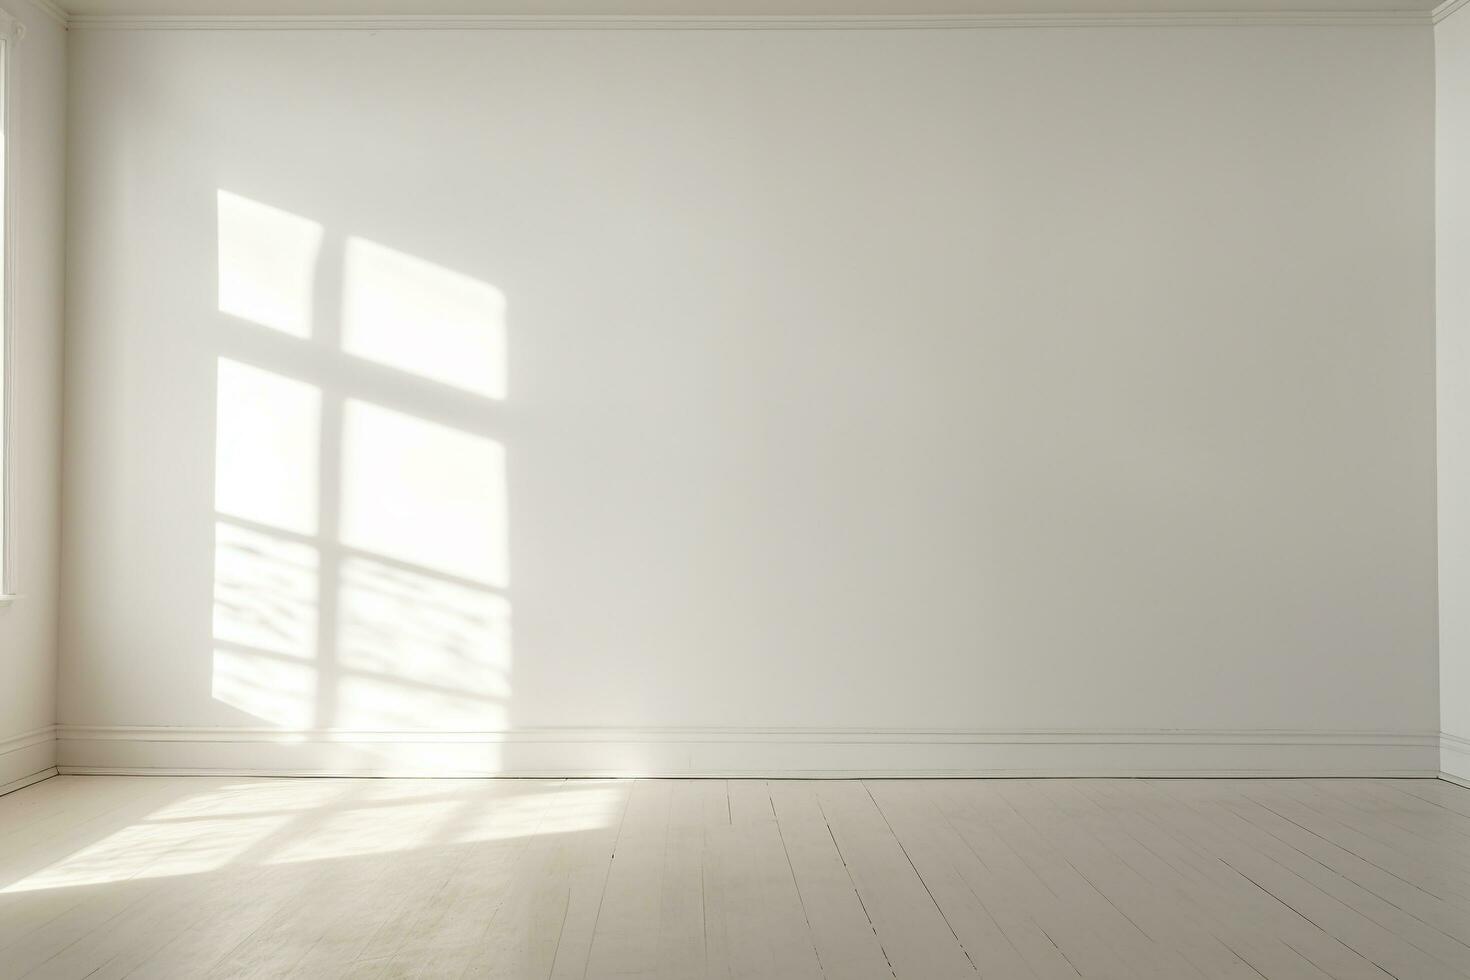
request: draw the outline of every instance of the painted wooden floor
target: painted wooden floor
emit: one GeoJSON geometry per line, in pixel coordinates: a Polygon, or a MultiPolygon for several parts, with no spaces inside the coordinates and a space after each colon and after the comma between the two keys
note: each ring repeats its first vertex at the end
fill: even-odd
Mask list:
{"type": "Polygon", "coordinates": [[[946,781],[576,780],[362,780],[61,776],[0,798],[0,976],[71,978],[697,977],[842,978],[1066,978],[1440,980],[1470,976],[1470,791],[1432,780],[950,780],[946,781]]]}

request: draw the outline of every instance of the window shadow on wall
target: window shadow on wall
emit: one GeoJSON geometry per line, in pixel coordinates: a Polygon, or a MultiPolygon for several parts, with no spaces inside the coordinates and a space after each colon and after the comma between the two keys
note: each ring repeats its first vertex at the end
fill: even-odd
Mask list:
{"type": "Polygon", "coordinates": [[[212,695],[266,727],[304,734],[491,731],[507,728],[512,660],[506,454],[498,424],[507,397],[505,299],[497,288],[460,272],[222,189],[217,194],[220,355],[217,360],[212,695]]]}

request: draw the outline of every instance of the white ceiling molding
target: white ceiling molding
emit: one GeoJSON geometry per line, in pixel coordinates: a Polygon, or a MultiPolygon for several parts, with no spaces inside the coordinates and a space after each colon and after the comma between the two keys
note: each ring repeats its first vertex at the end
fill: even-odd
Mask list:
{"type": "Polygon", "coordinates": [[[1445,0],[1434,8],[1431,14],[1432,22],[1438,24],[1454,13],[1470,4],[1470,0],[1445,0]]]}
{"type": "MultiPolygon", "coordinates": [[[[492,15],[71,15],[67,21],[69,28],[88,30],[600,30],[677,30],[956,30],[1027,28],[1135,27],[1338,26],[1346,27],[1427,26],[1434,22],[1429,11],[1266,11],[1217,13],[1001,14],[902,16],[871,15],[865,16],[648,16],[626,15],[580,16],[492,15]]],[[[1450,0],[1444,6],[1460,7],[1470,0],[1450,0]]]]}
{"type": "Polygon", "coordinates": [[[70,16],[68,12],[52,0],[29,0],[32,6],[63,27],[68,26],[70,16]]]}
{"type": "Polygon", "coordinates": [[[25,25],[18,19],[3,9],[0,9],[0,39],[11,41],[16,41],[23,37],[25,32],[25,25]]]}

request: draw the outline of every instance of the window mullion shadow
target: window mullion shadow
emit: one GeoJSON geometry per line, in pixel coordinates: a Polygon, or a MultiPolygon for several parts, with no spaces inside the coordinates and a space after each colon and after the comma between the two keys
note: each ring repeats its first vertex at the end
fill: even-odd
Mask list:
{"type": "MultiPolygon", "coordinates": [[[[317,658],[314,728],[333,729],[338,723],[340,670],[339,633],[339,600],[342,558],[340,541],[343,455],[343,423],[345,392],[329,380],[331,372],[323,378],[318,467],[318,537],[321,547],[318,587],[317,658]]],[[[328,362],[341,355],[343,267],[344,240],[343,236],[329,233],[321,251],[314,293],[314,340],[328,362]]]]}

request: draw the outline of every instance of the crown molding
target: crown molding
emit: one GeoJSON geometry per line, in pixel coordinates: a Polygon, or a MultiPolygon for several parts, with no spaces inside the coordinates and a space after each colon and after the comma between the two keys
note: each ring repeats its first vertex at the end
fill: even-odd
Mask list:
{"type": "MultiPolygon", "coordinates": [[[[51,0],[22,0],[28,5],[45,17],[65,28],[69,19],[68,13],[51,0]]],[[[25,23],[5,9],[0,9],[0,34],[12,39],[18,39],[24,36],[25,23]]]]}
{"type": "MultiPolygon", "coordinates": [[[[775,31],[969,30],[1031,28],[1321,26],[1348,27],[1426,26],[1432,23],[1430,13],[1409,11],[1319,12],[1268,11],[1227,13],[1014,14],[895,16],[634,16],[414,15],[272,15],[252,16],[132,15],[74,15],[66,20],[70,29],[91,30],[271,31],[284,30],[410,30],[414,31],[617,30],[669,31],[706,30],[775,31]]],[[[1458,5],[1470,0],[1449,0],[1458,5]]]]}
{"type": "Polygon", "coordinates": [[[25,35],[25,24],[13,15],[0,8],[0,40],[15,41],[20,39],[25,35]]]}
{"type": "Polygon", "coordinates": [[[1433,24],[1437,25],[1456,12],[1470,5],[1470,0],[1445,0],[1432,10],[1430,16],[1433,24]]]}
{"type": "Polygon", "coordinates": [[[64,28],[68,26],[70,15],[61,7],[52,0],[27,0],[31,5],[47,17],[64,28]]]}

